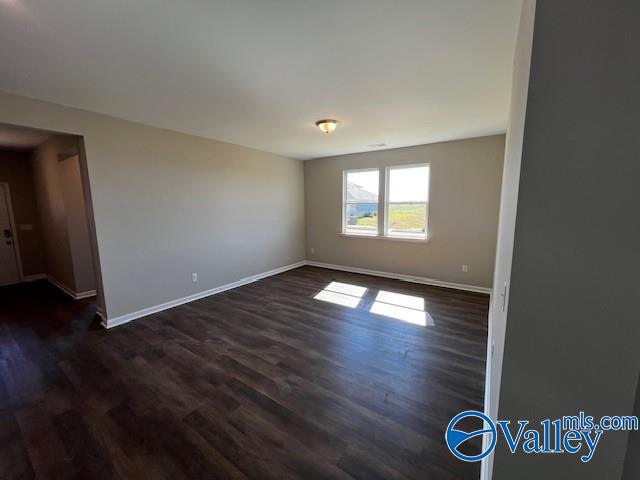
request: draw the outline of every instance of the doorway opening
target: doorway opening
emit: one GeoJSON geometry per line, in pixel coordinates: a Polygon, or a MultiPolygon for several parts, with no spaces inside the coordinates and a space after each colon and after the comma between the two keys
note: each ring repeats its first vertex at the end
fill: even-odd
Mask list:
{"type": "Polygon", "coordinates": [[[4,124],[0,124],[0,293],[13,299],[56,295],[68,303],[84,299],[91,299],[82,303],[92,306],[93,314],[103,311],[104,303],[102,292],[100,269],[83,140],[80,136],[4,124]]]}

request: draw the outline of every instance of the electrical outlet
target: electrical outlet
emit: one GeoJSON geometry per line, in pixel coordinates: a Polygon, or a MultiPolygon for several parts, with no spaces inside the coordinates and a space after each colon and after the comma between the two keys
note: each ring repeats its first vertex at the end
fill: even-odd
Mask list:
{"type": "Polygon", "coordinates": [[[315,253],[315,248],[313,247],[310,248],[310,253],[313,254],[315,253]]]}
{"type": "Polygon", "coordinates": [[[465,264],[466,265],[462,265],[462,272],[463,272],[467,273],[469,270],[469,266],[465,264]]]}
{"type": "Polygon", "coordinates": [[[194,273],[196,272],[192,273],[192,282],[195,283],[198,281],[198,273],[194,273]]]}

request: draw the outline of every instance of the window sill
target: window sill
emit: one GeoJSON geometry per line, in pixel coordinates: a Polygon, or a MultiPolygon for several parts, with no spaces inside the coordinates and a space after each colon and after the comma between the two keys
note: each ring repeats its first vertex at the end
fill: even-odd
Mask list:
{"type": "Polygon", "coordinates": [[[351,238],[361,238],[382,240],[391,241],[405,242],[412,243],[430,243],[430,237],[422,238],[405,237],[397,236],[388,236],[373,234],[363,234],[347,233],[341,232],[337,235],[344,237],[351,238]]]}

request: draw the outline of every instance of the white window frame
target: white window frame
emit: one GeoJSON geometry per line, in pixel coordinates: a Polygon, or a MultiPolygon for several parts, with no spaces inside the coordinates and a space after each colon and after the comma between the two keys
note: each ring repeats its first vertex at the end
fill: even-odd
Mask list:
{"type": "MultiPolygon", "coordinates": [[[[383,232],[384,237],[392,239],[425,241],[429,239],[429,230],[428,226],[431,191],[431,167],[430,163],[415,163],[417,164],[397,165],[393,165],[385,167],[384,203],[383,232]],[[428,196],[426,201],[425,216],[425,230],[424,234],[401,233],[389,233],[389,203],[390,189],[390,176],[391,170],[407,169],[412,168],[418,168],[420,167],[427,167],[429,172],[428,183],[427,187],[428,191],[428,196]]],[[[392,202],[395,203],[408,203],[406,202],[392,202]]]]}
{"type": "Polygon", "coordinates": [[[342,203],[341,207],[342,211],[341,215],[342,219],[342,223],[341,234],[347,236],[370,237],[380,237],[381,201],[382,195],[380,191],[380,174],[381,176],[380,168],[374,167],[376,168],[352,169],[343,171],[342,192],[342,203]],[[347,184],[347,176],[349,173],[366,172],[372,172],[374,171],[378,173],[378,188],[377,223],[375,232],[368,233],[368,232],[357,233],[353,232],[347,232],[347,184]]]}

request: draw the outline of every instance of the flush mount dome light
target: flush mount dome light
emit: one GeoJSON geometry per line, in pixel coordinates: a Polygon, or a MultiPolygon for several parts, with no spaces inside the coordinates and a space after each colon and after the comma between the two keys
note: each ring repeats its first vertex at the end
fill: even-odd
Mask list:
{"type": "Polygon", "coordinates": [[[332,119],[324,119],[317,121],[315,124],[320,130],[326,134],[328,134],[334,131],[337,127],[340,122],[336,120],[332,119]]]}

